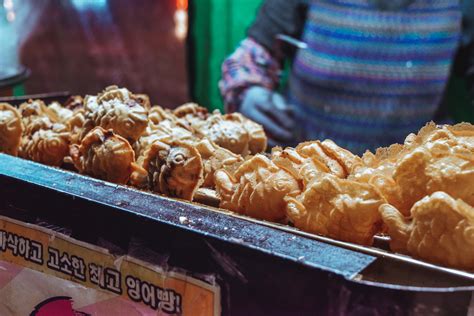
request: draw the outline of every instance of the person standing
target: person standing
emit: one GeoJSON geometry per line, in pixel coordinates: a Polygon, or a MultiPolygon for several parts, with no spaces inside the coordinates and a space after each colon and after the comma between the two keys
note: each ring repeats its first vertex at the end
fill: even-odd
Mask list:
{"type": "Polygon", "coordinates": [[[404,137],[435,118],[454,63],[460,64],[470,88],[474,87],[473,3],[456,0],[265,0],[255,21],[247,32],[247,36],[233,54],[223,62],[220,87],[227,111],[239,111],[264,126],[269,136],[271,145],[281,144],[285,145],[308,140],[328,138],[358,154],[397,142],[403,142],[404,137]],[[301,40],[307,47],[298,49],[294,55],[287,91],[283,95],[277,92],[283,60],[275,44],[277,34],[287,35],[301,40]]]}

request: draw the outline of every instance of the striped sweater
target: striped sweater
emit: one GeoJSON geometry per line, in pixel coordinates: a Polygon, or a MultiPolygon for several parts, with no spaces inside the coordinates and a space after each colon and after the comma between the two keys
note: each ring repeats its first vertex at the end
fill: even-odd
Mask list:
{"type": "MultiPolygon", "coordinates": [[[[433,117],[442,96],[461,34],[461,12],[458,0],[416,0],[402,11],[382,11],[370,4],[371,0],[315,0],[310,3],[302,38],[308,45],[308,49],[297,52],[291,75],[289,95],[290,103],[295,106],[300,128],[296,132],[296,141],[330,138],[351,150],[358,153],[395,142],[399,142],[409,133],[416,130],[433,117]]],[[[252,84],[259,84],[259,75],[263,86],[275,88],[278,83],[278,71],[267,47],[258,45],[257,40],[247,39],[241,46],[223,65],[224,75],[220,86],[228,106],[237,108],[240,101],[236,91],[242,91],[248,82],[246,78],[246,70],[252,69],[252,84]],[[265,63],[259,62],[252,67],[242,56],[255,60],[270,60],[265,63]]]]}

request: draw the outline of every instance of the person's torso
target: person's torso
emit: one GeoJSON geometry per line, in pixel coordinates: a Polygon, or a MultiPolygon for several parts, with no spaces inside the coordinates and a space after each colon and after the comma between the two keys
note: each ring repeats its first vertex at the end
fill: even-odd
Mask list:
{"type": "Polygon", "coordinates": [[[401,141],[409,133],[415,131],[432,118],[440,100],[448,78],[453,57],[459,41],[461,26],[461,16],[458,0],[415,0],[407,7],[399,11],[383,11],[371,4],[372,0],[316,0],[311,2],[303,37],[309,48],[297,52],[290,81],[290,100],[298,107],[297,112],[302,127],[300,139],[330,138],[349,149],[359,153],[365,150],[401,141]]]}

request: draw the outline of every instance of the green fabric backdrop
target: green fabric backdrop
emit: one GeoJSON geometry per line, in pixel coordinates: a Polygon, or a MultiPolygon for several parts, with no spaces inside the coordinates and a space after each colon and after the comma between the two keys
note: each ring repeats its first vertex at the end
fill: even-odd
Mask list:
{"type": "Polygon", "coordinates": [[[233,52],[239,42],[244,38],[246,30],[254,19],[261,0],[196,0],[190,2],[190,12],[191,16],[190,33],[191,40],[193,44],[189,61],[193,70],[191,74],[191,91],[193,99],[200,104],[207,107],[212,110],[217,109],[223,110],[223,105],[218,88],[218,82],[221,76],[221,65],[226,56],[233,52]]]}

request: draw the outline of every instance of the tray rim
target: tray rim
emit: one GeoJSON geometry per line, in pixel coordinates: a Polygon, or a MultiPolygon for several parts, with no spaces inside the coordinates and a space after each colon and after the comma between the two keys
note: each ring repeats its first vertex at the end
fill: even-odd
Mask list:
{"type": "MultiPolygon", "coordinates": [[[[293,237],[290,238],[303,238],[366,255],[374,260],[381,257],[416,265],[423,268],[453,275],[470,280],[474,280],[474,273],[470,273],[466,271],[444,267],[413,258],[405,255],[397,254],[373,247],[367,247],[337,240],[327,237],[305,232],[290,226],[256,219],[211,206],[169,197],[123,185],[119,185],[66,170],[41,164],[20,158],[0,153],[0,161],[5,160],[16,161],[21,164],[33,165],[37,168],[48,170],[70,177],[77,177],[89,182],[95,182],[115,190],[117,189],[134,192],[134,194],[141,194],[155,199],[206,210],[255,224],[287,233],[293,237]]],[[[297,258],[290,258],[280,255],[281,258],[294,261],[300,264],[338,274],[352,282],[366,285],[399,290],[407,290],[428,292],[465,291],[474,291],[474,286],[442,287],[426,287],[399,285],[363,280],[357,280],[353,278],[358,274],[349,275],[335,271],[328,270],[323,267],[315,265],[308,261],[297,258]]],[[[5,170],[0,167],[0,176],[4,176],[22,181],[58,192],[63,193],[96,203],[108,205],[121,210],[133,213],[139,216],[150,218],[154,220],[162,221],[161,219],[116,205],[110,205],[106,202],[85,196],[76,194],[63,190],[56,185],[49,185],[28,179],[28,176],[20,177],[9,169],[5,170]]],[[[221,236],[206,235],[239,245],[262,251],[261,249],[239,240],[225,239],[221,236]]],[[[166,222],[167,224],[175,226],[179,228],[197,232],[195,228],[185,223],[180,223],[166,222]]],[[[9,165],[6,163],[0,163],[0,165],[9,165]]],[[[269,253],[275,255],[275,253],[271,252],[269,253]]]]}

